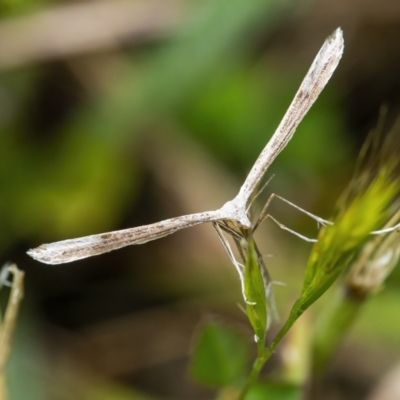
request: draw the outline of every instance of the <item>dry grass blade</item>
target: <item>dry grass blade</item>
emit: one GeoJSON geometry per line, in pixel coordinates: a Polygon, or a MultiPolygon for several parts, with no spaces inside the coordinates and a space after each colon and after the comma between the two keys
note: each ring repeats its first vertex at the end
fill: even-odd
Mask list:
{"type": "Polygon", "coordinates": [[[5,368],[8,361],[12,346],[12,342],[18,316],[20,304],[24,294],[24,272],[20,271],[14,263],[3,267],[1,278],[6,279],[4,276],[3,271],[13,275],[13,281],[9,298],[4,318],[1,322],[0,333],[0,398],[3,400],[7,399],[7,394],[5,376],[5,368]]]}
{"type": "Polygon", "coordinates": [[[143,40],[144,37],[152,37],[156,35],[163,35],[178,25],[183,19],[184,10],[183,3],[179,0],[149,0],[135,1],[119,0],[112,1],[88,2],[48,9],[32,15],[6,20],[0,23],[0,68],[9,68],[28,63],[86,53],[91,51],[113,47],[124,41],[143,40]]]}

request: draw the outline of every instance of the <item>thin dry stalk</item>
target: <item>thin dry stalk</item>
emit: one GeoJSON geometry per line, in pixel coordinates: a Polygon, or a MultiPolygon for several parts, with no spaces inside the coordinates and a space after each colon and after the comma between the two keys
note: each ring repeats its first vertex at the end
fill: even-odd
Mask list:
{"type": "Polygon", "coordinates": [[[5,267],[7,272],[13,274],[13,281],[9,298],[4,318],[1,322],[0,331],[0,400],[5,400],[8,398],[5,374],[5,369],[8,361],[12,346],[12,342],[19,311],[20,304],[24,293],[24,273],[18,269],[16,264],[11,264],[5,267]]]}

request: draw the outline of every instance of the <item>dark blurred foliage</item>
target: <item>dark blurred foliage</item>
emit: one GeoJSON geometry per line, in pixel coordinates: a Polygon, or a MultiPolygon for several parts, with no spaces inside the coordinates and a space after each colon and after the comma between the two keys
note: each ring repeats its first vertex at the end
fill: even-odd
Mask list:
{"type": "MultiPolygon", "coordinates": [[[[345,55],[327,88],[301,124],[294,137],[266,175],[276,175],[254,209],[273,191],[317,215],[328,218],[338,195],[350,177],[358,149],[370,129],[376,125],[381,105],[388,105],[387,127],[397,118],[400,106],[400,3],[394,0],[296,2],[273,0],[189,0],[47,1],[7,0],[0,7],[0,227],[0,247],[3,261],[11,260],[26,272],[26,292],[9,370],[12,399],[144,399],[148,398],[193,399],[212,398],[213,392],[195,383],[187,373],[192,337],[201,321],[217,318],[241,326],[251,339],[251,331],[237,304],[241,297],[237,276],[210,226],[198,227],[161,240],[62,266],[41,265],[28,257],[24,251],[42,243],[154,222],[165,218],[219,207],[235,194],[251,165],[277,126],[321,44],[338,25],[345,35],[345,55]]],[[[400,341],[399,297],[400,273],[395,271],[385,290],[367,308],[328,371],[323,399],[363,399],[392,365],[399,360],[400,341]]],[[[287,284],[277,289],[278,310],[285,315],[300,286],[309,246],[267,222],[258,235],[269,264],[273,278],[287,284]]],[[[315,223],[287,206],[275,202],[270,212],[289,227],[309,236],[317,236],[315,223]]],[[[315,306],[323,310],[323,300],[315,306]]]]}

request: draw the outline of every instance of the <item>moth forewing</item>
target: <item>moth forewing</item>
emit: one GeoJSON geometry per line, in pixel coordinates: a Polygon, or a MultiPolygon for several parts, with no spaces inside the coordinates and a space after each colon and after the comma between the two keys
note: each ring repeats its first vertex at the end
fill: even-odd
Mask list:
{"type": "Polygon", "coordinates": [[[187,228],[204,223],[221,219],[221,214],[218,210],[208,212],[186,215],[162,221],[156,223],[123,230],[114,231],[100,234],[65,240],[48,244],[44,244],[27,252],[33,258],[44,263],[51,264],[57,264],[66,263],[112,251],[130,245],[141,244],[167,236],[179,230],[187,228]]]}
{"type": "Polygon", "coordinates": [[[334,72],[341,58],[344,47],[343,33],[341,28],[337,28],[332,35],[327,38],[314,60],[310,68],[302,82],[293,100],[275,132],[257,159],[242,186],[237,197],[238,201],[247,203],[263,177],[268,168],[291,139],[297,127],[326,85],[334,72]]]}

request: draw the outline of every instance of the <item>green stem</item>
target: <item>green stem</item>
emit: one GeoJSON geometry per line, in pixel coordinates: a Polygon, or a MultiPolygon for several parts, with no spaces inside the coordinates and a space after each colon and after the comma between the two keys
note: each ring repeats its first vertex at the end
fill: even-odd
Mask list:
{"type": "Polygon", "coordinates": [[[291,312],[290,316],[284,325],[275,337],[269,346],[259,353],[254,363],[250,374],[239,396],[238,400],[245,400],[247,394],[250,389],[255,383],[258,378],[262,368],[269,359],[274,352],[277,346],[298,318],[302,313],[303,311],[298,307],[296,302],[291,312]]]}

